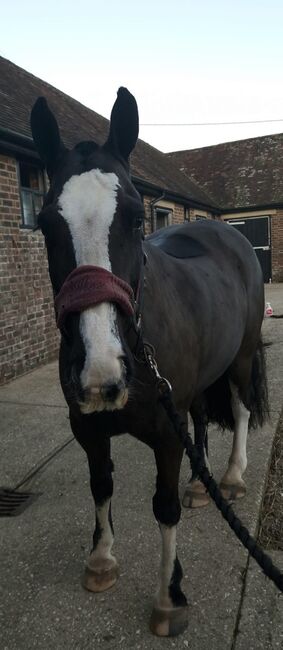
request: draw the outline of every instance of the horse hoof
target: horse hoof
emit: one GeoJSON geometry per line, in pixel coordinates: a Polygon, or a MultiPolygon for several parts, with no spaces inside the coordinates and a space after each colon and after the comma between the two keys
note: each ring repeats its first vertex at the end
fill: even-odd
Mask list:
{"type": "Polygon", "coordinates": [[[105,591],[111,588],[116,582],[119,575],[119,571],[117,563],[115,559],[95,559],[90,556],[90,557],[86,566],[83,578],[83,585],[85,589],[97,593],[105,591]]]}
{"type": "Polygon", "coordinates": [[[151,632],[155,635],[161,637],[176,636],[182,633],[188,627],[188,606],[184,606],[168,610],[154,607],[151,615],[149,627],[151,632]]]}
{"type": "Polygon", "coordinates": [[[240,499],[244,497],[246,493],[246,487],[244,482],[240,484],[229,484],[222,482],[221,482],[219,486],[222,496],[228,501],[234,501],[240,499]]]}
{"type": "Polygon", "coordinates": [[[194,480],[189,483],[185,491],[182,502],[182,505],[187,508],[197,508],[207,506],[210,502],[210,498],[202,482],[198,480],[194,480]]]}

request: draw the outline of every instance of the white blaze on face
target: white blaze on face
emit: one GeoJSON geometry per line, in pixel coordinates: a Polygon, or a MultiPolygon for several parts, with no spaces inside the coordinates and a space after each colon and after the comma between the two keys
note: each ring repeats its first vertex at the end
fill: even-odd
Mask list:
{"type": "MultiPolygon", "coordinates": [[[[116,209],[117,203],[117,190],[119,186],[118,177],[113,173],[105,173],[96,169],[71,177],[64,186],[59,199],[59,210],[69,227],[72,237],[77,266],[82,265],[95,265],[103,268],[111,272],[111,265],[109,257],[109,233],[116,209]]],[[[115,306],[109,303],[101,303],[82,312],[80,318],[80,330],[84,343],[86,354],[85,364],[81,374],[82,387],[91,391],[95,400],[101,385],[108,382],[116,382],[121,379],[122,367],[119,358],[123,354],[121,344],[117,332],[115,306]]]]}

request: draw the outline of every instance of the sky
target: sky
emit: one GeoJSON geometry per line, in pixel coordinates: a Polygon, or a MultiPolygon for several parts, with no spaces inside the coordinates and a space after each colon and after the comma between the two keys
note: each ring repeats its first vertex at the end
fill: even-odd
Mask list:
{"type": "Polygon", "coordinates": [[[95,111],[108,118],[119,86],[126,86],[136,97],[139,109],[141,138],[164,152],[201,147],[228,141],[283,132],[283,0],[145,0],[139,1],[121,0],[81,0],[77,2],[63,0],[33,1],[11,0],[1,4],[1,31],[0,54],[18,65],[70,95],[95,111]],[[256,121],[260,120],[282,120],[275,122],[206,126],[202,123],[256,121]]]}

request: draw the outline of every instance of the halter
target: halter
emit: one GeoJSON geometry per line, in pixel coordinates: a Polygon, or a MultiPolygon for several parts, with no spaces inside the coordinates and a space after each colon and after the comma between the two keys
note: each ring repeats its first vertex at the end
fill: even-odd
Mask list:
{"type": "Polygon", "coordinates": [[[80,312],[92,306],[105,302],[116,303],[126,315],[132,317],[135,329],[138,330],[140,325],[140,304],[142,289],[142,274],[141,272],[135,298],[132,287],[126,282],[114,274],[101,267],[90,265],[81,265],[72,271],[67,277],[54,301],[55,307],[57,327],[63,331],[66,319],[69,313],[80,312]]]}

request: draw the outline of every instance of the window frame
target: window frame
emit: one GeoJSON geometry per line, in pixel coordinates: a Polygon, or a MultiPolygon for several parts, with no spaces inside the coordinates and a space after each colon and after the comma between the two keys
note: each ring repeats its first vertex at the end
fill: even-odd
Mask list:
{"type": "Polygon", "coordinates": [[[164,207],[157,205],[159,206],[154,206],[154,231],[156,231],[164,227],[167,227],[173,224],[173,208],[164,207]],[[163,217],[167,217],[168,221],[167,225],[162,226],[159,228],[157,228],[157,213],[159,212],[165,216],[163,217]]]}
{"type": "Polygon", "coordinates": [[[39,210],[35,206],[34,197],[41,197],[43,202],[46,195],[46,180],[45,175],[44,168],[34,160],[18,159],[17,162],[17,172],[19,192],[21,209],[21,221],[20,228],[26,230],[32,230],[36,229],[37,225],[37,217],[39,210]],[[35,168],[42,176],[43,190],[37,190],[22,186],[21,181],[21,174],[20,165],[24,164],[35,168]],[[32,201],[32,207],[33,211],[34,223],[32,224],[25,223],[24,218],[24,210],[23,193],[31,195],[32,201]]]}

